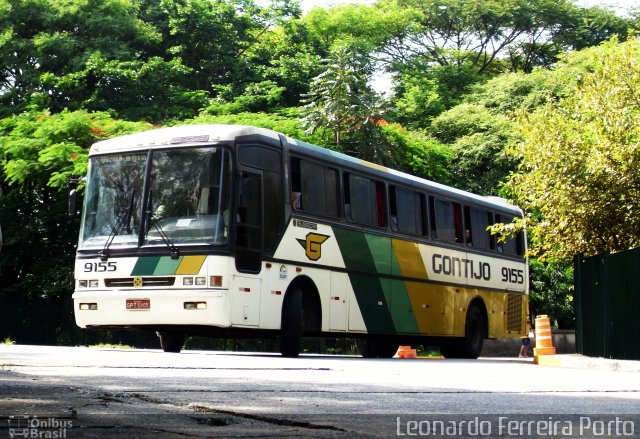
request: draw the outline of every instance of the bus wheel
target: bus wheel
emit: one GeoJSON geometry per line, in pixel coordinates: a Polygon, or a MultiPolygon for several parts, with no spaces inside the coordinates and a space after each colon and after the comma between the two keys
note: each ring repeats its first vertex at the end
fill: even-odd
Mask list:
{"type": "Polygon", "coordinates": [[[477,359],[482,351],[486,324],[482,314],[477,306],[472,306],[467,313],[465,327],[465,336],[461,338],[453,338],[449,340],[440,347],[441,353],[445,358],[477,359]]]}
{"type": "Polygon", "coordinates": [[[280,348],[281,354],[285,357],[298,357],[301,348],[302,326],[302,291],[300,287],[296,287],[286,294],[283,305],[281,323],[281,329],[280,348]]]}
{"type": "Polygon", "coordinates": [[[470,308],[466,318],[465,333],[462,350],[463,358],[476,359],[479,357],[482,351],[486,324],[479,308],[475,306],[470,308]]]}
{"type": "Polygon", "coordinates": [[[173,353],[179,353],[184,345],[185,339],[185,334],[181,332],[158,331],[157,334],[160,339],[161,348],[164,352],[173,353]]]}
{"type": "Polygon", "coordinates": [[[367,337],[365,338],[360,338],[356,339],[356,346],[359,353],[365,358],[392,358],[397,351],[398,347],[398,343],[393,340],[393,339],[385,337],[367,337]]]}

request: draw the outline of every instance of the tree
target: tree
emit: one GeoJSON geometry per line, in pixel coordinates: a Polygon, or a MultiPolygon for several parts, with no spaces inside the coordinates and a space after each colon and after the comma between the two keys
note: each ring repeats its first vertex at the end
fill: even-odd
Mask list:
{"type": "Polygon", "coordinates": [[[640,144],[640,70],[637,66],[640,55],[640,40],[633,38],[624,43],[613,40],[576,56],[582,58],[586,56],[599,62],[591,64],[592,71],[579,78],[572,93],[560,101],[553,101],[532,113],[522,113],[519,120],[523,141],[512,147],[511,154],[521,162],[517,172],[510,177],[507,187],[511,194],[529,213],[529,227],[534,236],[534,250],[559,259],[570,258],[577,254],[591,255],[603,252],[616,252],[640,246],[640,154],[638,149],[640,144]]]}
{"type": "Polygon", "coordinates": [[[381,110],[378,97],[368,84],[368,80],[371,74],[371,66],[367,58],[358,53],[351,47],[347,45],[337,47],[328,59],[324,61],[324,71],[313,79],[309,93],[304,99],[303,122],[309,134],[317,131],[331,136],[333,145],[337,149],[373,162],[387,164],[395,160],[383,148],[380,142],[380,133],[377,123],[381,118],[381,110]]]}
{"type": "Polygon", "coordinates": [[[562,52],[600,43],[614,34],[625,35],[638,24],[631,19],[616,16],[613,12],[597,7],[587,9],[576,6],[572,0],[521,0],[491,1],[461,0],[380,0],[375,7],[382,10],[402,10],[395,15],[405,17],[391,27],[388,36],[375,52],[384,61],[387,71],[393,73],[395,94],[394,100],[399,120],[417,127],[428,127],[439,105],[444,111],[463,102],[473,87],[483,83],[501,73],[522,71],[530,74],[538,66],[551,67],[562,52]],[[418,91],[414,84],[421,84],[418,91]]]}
{"type": "Polygon", "coordinates": [[[78,233],[78,219],[67,214],[68,199],[66,189],[68,177],[79,177],[86,174],[88,146],[96,140],[149,128],[148,124],[118,121],[103,113],[71,112],[65,111],[58,114],[27,112],[0,120],[0,199],[0,219],[5,240],[0,259],[3,274],[0,278],[0,333],[22,342],[43,343],[69,342],[75,327],[71,297],[73,286],[72,270],[78,233]]]}

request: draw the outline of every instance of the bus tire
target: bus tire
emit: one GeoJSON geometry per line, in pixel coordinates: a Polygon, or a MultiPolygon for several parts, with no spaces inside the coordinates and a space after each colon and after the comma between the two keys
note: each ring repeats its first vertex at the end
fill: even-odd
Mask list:
{"type": "Polygon", "coordinates": [[[465,336],[460,338],[453,338],[442,344],[440,347],[441,354],[446,358],[477,359],[482,352],[486,323],[482,313],[477,306],[471,306],[468,311],[465,322],[465,336]]]}
{"type": "Polygon", "coordinates": [[[181,351],[185,341],[185,334],[181,332],[167,331],[158,331],[157,334],[160,340],[160,344],[163,351],[169,353],[178,353],[181,351]]]}
{"type": "Polygon", "coordinates": [[[364,338],[356,338],[356,346],[359,353],[365,358],[392,358],[397,351],[399,345],[393,339],[385,337],[368,337],[364,338]]]}
{"type": "Polygon", "coordinates": [[[301,345],[303,317],[302,316],[302,291],[300,287],[294,287],[285,297],[282,310],[281,323],[280,351],[283,356],[293,358],[298,357],[300,351],[301,345]]]}
{"type": "Polygon", "coordinates": [[[462,350],[462,358],[477,359],[480,355],[482,351],[484,338],[486,331],[486,323],[482,313],[477,306],[472,306],[469,310],[466,317],[465,334],[462,350]]]}

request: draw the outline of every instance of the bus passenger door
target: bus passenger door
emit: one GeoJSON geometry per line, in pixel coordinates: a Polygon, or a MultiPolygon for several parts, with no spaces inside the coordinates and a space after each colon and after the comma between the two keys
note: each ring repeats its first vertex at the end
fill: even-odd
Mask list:
{"type": "Polygon", "coordinates": [[[238,195],[238,207],[236,219],[236,259],[235,257],[236,268],[239,272],[250,273],[260,273],[261,265],[262,233],[262,174],[258,171],[249,171],[244,169],[239,180],[238,195]]]}

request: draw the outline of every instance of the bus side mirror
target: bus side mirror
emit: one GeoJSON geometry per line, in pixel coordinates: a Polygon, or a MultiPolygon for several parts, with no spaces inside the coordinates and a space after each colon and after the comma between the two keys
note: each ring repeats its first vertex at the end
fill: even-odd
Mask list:
{"type": "Polygon", "coordinates": [[[71,217],[72,216],[76,214],[77,189],[72,189],[69,191],[68,208],[68,213],[71,217]]]}
{"type": "Polygon", "coordinates": [[[76,188],[80,183],[84,179],[78,178],[70,178],[67,183],[68,201],[68,215],[73,216],[77,214],[76,208],[76,204],[78,193],[76,188]]]}

